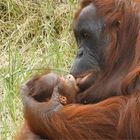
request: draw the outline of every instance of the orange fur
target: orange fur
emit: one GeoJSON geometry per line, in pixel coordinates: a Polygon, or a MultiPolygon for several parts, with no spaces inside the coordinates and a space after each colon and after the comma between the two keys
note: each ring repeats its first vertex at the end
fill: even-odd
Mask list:
{"type": "Polygon", "coordinates": [[[55,95],[47,102],[39,103],[29,96],[23,95],[25,114],[25,118],[32,132],[46,139],[48,138],[51,139],[140,139],[140,110],[139,112],[140,104],[140,41],[140,37],[139,33],[140,31],[140,27],[139,8],[140,4],[139,0],[84,0],[80,10],[76,13],[75,20],[77,20],[81,9],[87,5],[93,2],[96,6],[98,10],[98,14],[104,17],[105,21],[105,28],[103,34],[109,33],[111,40],[109,45],[106,50],[105,54],[106,58],[105,66],[101,73],[99,74],[99,78],[94,85],[85,92],[79,99],[85,98],[88,103],[93,103],[95,98],[99,98],[100,102],[96,104],[85,105],[79,104],[74,104],[63,106],[58,100],[58,92],[55,88],[53,94],[55,95]]]}

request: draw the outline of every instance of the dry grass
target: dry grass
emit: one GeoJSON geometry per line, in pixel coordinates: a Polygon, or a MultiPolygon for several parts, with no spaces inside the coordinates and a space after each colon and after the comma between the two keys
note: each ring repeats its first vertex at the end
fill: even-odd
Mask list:
{"type": "Polygon", "coordinates": [[[19,86],[33,75],[33,74],[41,72],[48,68],[56,72],[64,74],[69,72],[70,66],[75,53],[75,41],[73,37],[72,28],[72,22],[74,11],[77,6],[78,0],[53,0],[55,1],[49,0],[1,0],[0,3],[0,134],[0,139],[3,140],[13,139],[16,131],[21,125],[22,117],[22,106],[21,101],[19,95],[19,86]]]}

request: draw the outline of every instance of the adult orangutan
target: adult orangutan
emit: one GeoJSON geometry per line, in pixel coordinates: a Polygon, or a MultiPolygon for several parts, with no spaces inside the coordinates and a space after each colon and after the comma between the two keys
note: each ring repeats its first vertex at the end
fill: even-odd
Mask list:
{"type": "MultiPolygon", "coordinates": [[[[43,138],[47,139],[140,139],[140,85],[140,34],[139,36],[140,28],[140,0],[84,0],[81,5],[80,9],[77,13],[74,20],[74,31],[79,51],[78,52],[72,67],[71,72],[77,79],[77,83],[80,89],[80,91],[77,96],[77,104],[72,104],[64,106],[58,101],[59,94],[57,86],[54,88],[51,99],[47,102],[41,103],[34,99],[26,92],[23,92],[22,97],[24,105],[25,114],[25,118],[31,131],[30,136],[36,136],[37,139],[43,138]],[[86,104],[88,105],[83,105],[82,103],[86,104]]],[[[30,87],[26,85],[25,91],[30,87]]],[[[23,136],[25,138],[25,132],[23,136]]]]}

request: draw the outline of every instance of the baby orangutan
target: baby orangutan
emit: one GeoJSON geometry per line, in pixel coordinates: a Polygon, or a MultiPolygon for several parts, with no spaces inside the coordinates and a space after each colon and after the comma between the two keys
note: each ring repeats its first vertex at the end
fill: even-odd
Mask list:
{"type": "Polygon", "coordinates": [[[29,90],[29,96],[31,96],[36,100],[40,102],[48,101],[51,97],[53,90],[55,86],[58,86],[58,88],[60,95],[60,101],[62,104],[66,104],[73,103],[75,102],[75,98],[77,91],[78,93],[78,88],[76,84],[75,78],[71,75],[68,75],[64,77],[61,77],[56,74],[52,73],[51,73],[40,76],[36,76],[34,77],[26,83],[27,86],[29,90]]]}
{"type": "Polygon", "coordinates": [[[68,75],[64,77],[61,77],[56,74],[52,73],[48,73],[50,74],[41,75],[43,76],[38,76],[34,77],[26,83],[29,89],[29,95],[33,97],[36,100],[40,102],[44,102],[49,100],[51,97],[53,90],[55,86],[58,86],[58,88],[60,96],[59,98],[61,103],[65,105],[66,104],[73,103],[75,102],[75,98],[77,91],[78,93],[78,88],[76,84],[75,78],[71,75],[68,75]]]}
{"type": "Polygon", "coordinates": [[[76,94],[78,91],[79,90],[76,84],[75,78],[71,75],[68,75],[64,77],[61,77],[53,73],[49,73],[41,76],[35,76],[24,85],[21,88],[21,94],[23,102],[24,108],[25,123],[23,127],[18,134],[16,139],[19,140],[24,139],[28,140],[32,140],[36,139],[38,140],[46,138],[45,132],[41,131],[39,122],[35,121],[36,119],[37,118],[43,115],[43,113],[41,114],[39,113],[43,111],[45,115],[47,111],[49,115],[49,112],[58,106],[58,109],[65,105],[76,102],[75,97],[76,99],[76,94]],[[40,102],[40,107],[36,106],[37,101],[38,102],[40,102]],[[32,117],[28,114],[36,114],[32,117]],[[34,111],[36,110],[38,110],[38,111],[34,111]]]}

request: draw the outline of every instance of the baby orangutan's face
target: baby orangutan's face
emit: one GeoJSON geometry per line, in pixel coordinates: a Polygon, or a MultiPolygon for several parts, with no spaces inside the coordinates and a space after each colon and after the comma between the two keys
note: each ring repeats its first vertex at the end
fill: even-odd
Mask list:
{"type": "Polygon", "coordinates": [[[38,76],[34,77],[26,83],[27,88],[28,86],[29,95],[33,97],[35,99],[40,102],[48,101],[50,99],[53,92],[54,87],[58,86],[58,88],[60,96],[60,102],[63,104],[68,104],[73,102],[73,103],[75,102],[76,94],[78,91],[79,90],[76,84],[76,80],[75,79],[72,75],[62,76],[62,77],[57,75],[53,73],[48,73],[50,74],[41,75],[43,76],[38,76]]]}
{"type": "Polygon", "coordinates": [[[79,90],[78,86],[77,86],[75,78],[71,75],[70,74],[64,77],[60,77],[60,80],[58,85],[59,89],[59,91],[60,95],[61,95],[67,98],[67,103],[72,103],[76,102],[76,95],[79,90]]]}

